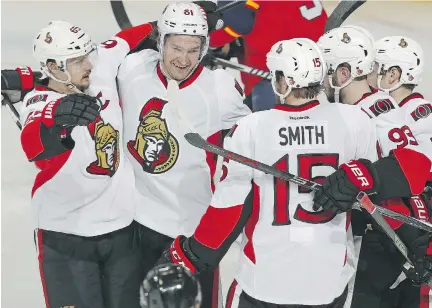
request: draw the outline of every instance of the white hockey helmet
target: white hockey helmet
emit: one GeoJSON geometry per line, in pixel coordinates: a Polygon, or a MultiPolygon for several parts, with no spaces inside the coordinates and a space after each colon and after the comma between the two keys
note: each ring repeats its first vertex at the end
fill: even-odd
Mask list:
{"type": "Polygon", "coordinates": [[[341,26],[343,27],[336,28],[327,32],[318,40],[318,44],[323,52],[323,56],[326,62],[328,70],[330,86],[335,89],[335,97],[337,98],[340,90],[350,84],[355,78],[367,75],[373,71],[375,60],[376,51],[375,50],[374,40],[370,32],[360,27],[354,26],[341,26]],[[338,86],[334,86],[331,74],[338,68],[341,63],[346,63],[350,65],[351,69],[351,77],[344,85],[338,86]]]}
{"type": "Polygon", "coordinates": [[[378,78],[378,87],[382,90],[389,92],[395,90],[404,84],[410,84],[417,85],[421,82],[424,66],[424,54],[420,45],[414,40],[410,38],[401,36],[389,36],[381,39],[376,42],[376,61],[379,65],[378,72],[386,72],[390,67],[398,66],[401,70],[401,75],[399,83],[390,89],[382,89],[380,85],[382,77],[382,74],[378,78]]]}
{"type": "Polygon", "coordinates": [[[266,56],[266,60],[267,66],[271,73],[272,77],[272,86],[275,93],[280,97],[281,101],[290,93],[293,88],[300,88],[321,85],[326,74],[326,68],[322,54],[316,43],[309,39],[305,38],[295,38],[293,39],[280,41],[273,45],[271,49],[266,56]],[[278,93],[275,87],[277,70],[282,72],[289,88],[287,93],[278,93]]]}
{"type": "Polygon", "coordinates": [[[209,43],[207,16],[203,9],[198,4],[190,3],[175,3],[167,5],[158,21],[157,26],[158,24],[159,38],[158,47],[161,54],[163,53],[163,49],[166,36],[171,34],[184,35],[199,36],[203,38],[203,42],[199,60],[201,61],[207,52],[209,43]]]}
{"type": "Polygon", "coordinates": [[[46,71],[46,65],[48,60],[55,60],[60,69],[64,70],[66,67],[66,60],[86,55],[95,49],[95,45],[92,41],[89,35],[80,28],[70,23],[63,21],[51,21],[48,26],[42,29],[38,34],[34,40],[33,52],[35,57],[40,63],[42,70],[46,71]]]}

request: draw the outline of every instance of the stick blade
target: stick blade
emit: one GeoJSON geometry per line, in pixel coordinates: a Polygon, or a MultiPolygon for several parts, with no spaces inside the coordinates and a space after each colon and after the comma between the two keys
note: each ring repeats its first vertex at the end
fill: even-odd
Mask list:
{"type": "Polygon", "coordinates": [[[202,149],[206,149],[208,148],[208,144],[199,134],[195,133],[188,133],[184,135],[185,139],[192,145],[198,148],[202,149]]]}

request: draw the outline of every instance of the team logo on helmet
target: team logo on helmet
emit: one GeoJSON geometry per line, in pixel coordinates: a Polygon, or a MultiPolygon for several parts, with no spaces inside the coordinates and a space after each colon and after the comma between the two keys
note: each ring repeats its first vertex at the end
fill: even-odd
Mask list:
{"type": "Polygon", "coordinates": [[[409,45],[408,44],[405,40],[405,39],[402,38],[400,41],[400,43],[398,45],[403,48],[405,48],[409,45]]]}
{"type": "Polygon", "coordinates": [[[343,37],[341,41],[342,41],[342,42],[347,44],[351,42],[351,39],[349,35],[345,32],[344,34],[343,32],[343,37]]]}
{"type": "Polygon", "coordinates": [[[179,145],[177,140],[169,131],[165,120],[161,118],[162,110],[167,101],[157,98],[152,98],[142,107],[139,119],[140,122],[137,131],[135,139],[128,142],[127,146],[128,150],[132,155],[140,164],[145,172],[156,174],[164,173],[172,168],[176,162],[179,154],[179,145]]]}
{"type": "Polygon", "coordinates": [[[95,122],[91,123],[88,127],[91,136],[95,143],[95,150],[97,159],[86,167],[87,173],[98,175],[104,175],[112,177],[118,169],[120,157],[119,132],[113,128],[112,124],[105,124],[103,120],[99,117],[95,122]]]}
{"type": "Polygon", "coordinates": [[[44,41],[49,44],[51,43],[53,39],[52,38],[49,31],[48,33],[47,31],[46,36],[44,41]]]}
{"type": "Polygon", "coordinates": [[[283,50],[283,44],[281,43],[278,47],[276,51],[277,54],[281,54],[283,50]]]}

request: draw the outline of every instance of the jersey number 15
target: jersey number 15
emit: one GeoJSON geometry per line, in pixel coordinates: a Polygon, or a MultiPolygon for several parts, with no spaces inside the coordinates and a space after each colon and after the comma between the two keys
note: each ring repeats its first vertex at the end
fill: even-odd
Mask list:
{"type": "MultiPolygon", "coordinates": [[[[298,176],[321,184],[325,180],[325,176],[313,176],[312,171],[313,167],[322,166],[327,166],[332,167],[337,170],[339,163],[339,155],[334,153],[332,154],[302,154],[297,156],[297,164],[298,176]]],[[[287,225],[291,224],[289,209],[290,197],[290,185],[296,185],[278,178],[274,178],[274,219],[272,224],[276,226],[281,225],[287,225]]],[[[331,221],[336,215],[336,213],[332,211],[323,211],[325,210],[309,212],[298,203],[293,218],[306,223],[317,224],[325,223],[331,221]]],[[[284,172],[289,172],[289,156],[287,153],[275,163],[272,166],[284,172]]],[[[298,186],[298,194],[311,193],[310,189],[304,187],[298,186]]]]}

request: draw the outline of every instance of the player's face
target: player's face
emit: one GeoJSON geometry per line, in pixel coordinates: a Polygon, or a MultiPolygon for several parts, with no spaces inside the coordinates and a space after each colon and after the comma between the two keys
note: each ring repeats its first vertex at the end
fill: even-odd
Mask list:
{"type": "Polygon", "coordinates": [[[163,67],[165,72],[173,79],[177,81],[181,81],[187,78],[198,63],[201,49],[202,42],[201,37],[185,35],[170,35],[165,41],[163,55],[163,67]]]}
{"type": "Polygon", "coordinates": [[[75,85],[78,89],[82,91],[86,90],[89,86],[89,76],[92,69],[92,65],[89,59],[89,55],[79,57],[70,59],[67,60],[67,65],[66,67],[71,77],[71,83],[75,85]]]}

